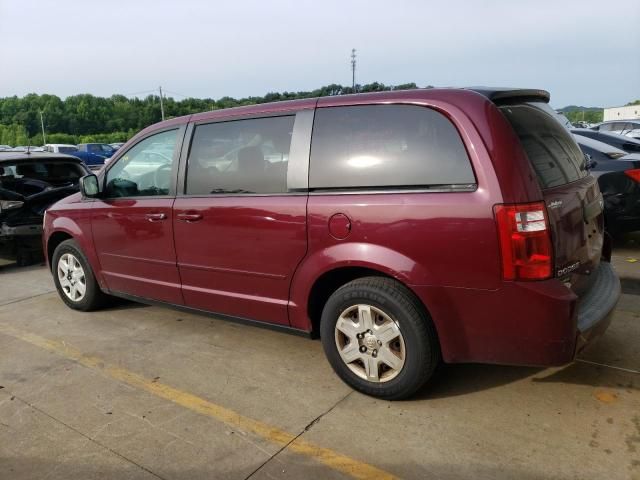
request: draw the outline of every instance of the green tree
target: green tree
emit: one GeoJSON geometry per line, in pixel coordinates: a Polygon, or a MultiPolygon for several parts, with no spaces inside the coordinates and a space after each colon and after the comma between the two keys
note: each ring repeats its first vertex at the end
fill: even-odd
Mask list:
{"type": "MultiPolygon", "coordinates": [[[[107,98],[84,94],[69,96],[63,100],[54,95],[29,94],[23,97],[12,96],[0,99],[0,143],[12,145],[42,142],[41,112],[48,143],[68,143],[102,141],[111,143],[126,140],[145,127],[161,120],[160,98],[156,95],[150,95],[144,98],[128,98],[122,95],[113,95],[107,98]]],[[[163,99],[166,119],[206,111],[268,102],[340,95],[355,93],[418,88],[414,82],[395,86],[374,82],[369,84],[359,85],[354,88],[337,84],[330,84],[310,91],[284,92],[270,92],[263,96],[251,96],[237,99],[227,96],[218,99],[206,98],[186,98],[179,100],[169,97],[163,99]]]]}

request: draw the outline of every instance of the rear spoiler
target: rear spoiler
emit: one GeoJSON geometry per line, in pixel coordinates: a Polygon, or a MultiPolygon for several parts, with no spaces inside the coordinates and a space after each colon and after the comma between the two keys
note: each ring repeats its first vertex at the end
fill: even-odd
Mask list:
{"type": "Polygon", "coordinates": [[[502,103],[523,102],[532,101],[548,103],[550,99],[550,95],[547,91],[539,89],[524,89],[502,88],[478,87],[471,87],[466,89],[468,89],[484,96],[495,103],[502,103]]]}

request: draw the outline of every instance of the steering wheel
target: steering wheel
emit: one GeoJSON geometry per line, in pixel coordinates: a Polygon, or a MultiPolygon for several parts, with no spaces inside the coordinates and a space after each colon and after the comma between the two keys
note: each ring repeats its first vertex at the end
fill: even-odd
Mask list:
{"type": "Polygon", "coordinates": [[[168,163],[162,165],[155,170],[153,175],[154,185],[156,188],[160,188],[161,185],[170,184],[170,175],[172,168],[172,163],[168,163]],[[162,182],[162,175],[166,175],[169,176],[169,182],[162,182]]]}

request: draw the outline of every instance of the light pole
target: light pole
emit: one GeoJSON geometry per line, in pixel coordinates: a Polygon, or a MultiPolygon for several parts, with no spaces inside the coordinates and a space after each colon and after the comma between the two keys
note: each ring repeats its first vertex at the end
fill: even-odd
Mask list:
{"type": "Polygon", "coordinates": [[[163,102],[163,97],[161,85],[159,88],[160,98],[161,116],[163,122],[165,119],[164,107],[163,102]]]}
{"type": "Polygon", "coordinates": [[[352,77],[352,89],[355,93],[355,80],[356,60],[356,50],[357,49],[353,48],[351,53],[351,57],[352,77]]]}
{"type": "Polygon", "coordinates": [[[41,109],[39,112],[40,114],[41,126],[43,138],[43,145],[47,144],[46,143],[46,138],[44,125],[43,118],[43,112],[41,109]]]}

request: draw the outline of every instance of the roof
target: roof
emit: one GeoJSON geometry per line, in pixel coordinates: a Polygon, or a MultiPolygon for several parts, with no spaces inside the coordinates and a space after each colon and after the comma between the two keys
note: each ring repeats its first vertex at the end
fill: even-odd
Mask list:
{"type": "Polygon", "coordinates": [[[83,163],[80,159],[74,156],[57,153],[41,152],[6,152],[0,151],[0,163],[17,163],[15,162],[25,163],[39,161],[71,161],[79,163],[83,163]]]}
{"type": "Polygon", "coordinates": [[[596,130],[589,128],[572,128],[571,132],[578,135],[587,136],[591,138],[597,137],[605,139],[609,139],[618,143],[627,142],[633,144],[638,145],[640,144],[640,140],[627,136],[607,131],[602,131],[596,130]]]}
{"type": "MultiPolygon", "coordinates": [[[[625,123],[640,124],[640,119],[627,119],[621,118],[623,119],[619,119],[607,120],[602,122],[596,125],[598,125],[613,123],[625,123]]],[[[636,108],[640,109],[640,107],[636,105],[635,106],[636,108]]],[[[619,107],[617,108],[621,108],[623,107],[619,107]]]]}
{"type": "Polygon", "coordinates": [[[592,138],[581,135],[577,132],[574,132],[574,137],[577,143],[584,145],[598,151],[604,152],[617,153],[621,153],[626,154],[626,152],[616,147],[600,141],[596,140],[592,138]]]}
{"type": "Polygon", "coordinates": [[[435,100],[454,101],[463,102],[471,97],[480,95],[493,102],[511,101],[515,100],[524,101],[537,101],[548,102],[550,95],[546,90],[490,87],[472,87],[468,88],[436,88],[384,91],[320,97],[264,103],[209,111],[174,118],[148,126],[137,134],[134,139],[160,129],[174,126],[179,127],[191,121],[212,121],[229,118],[300,110],[318,107],[355,105],[360,103],[427,102],[435,100]]]}

